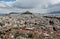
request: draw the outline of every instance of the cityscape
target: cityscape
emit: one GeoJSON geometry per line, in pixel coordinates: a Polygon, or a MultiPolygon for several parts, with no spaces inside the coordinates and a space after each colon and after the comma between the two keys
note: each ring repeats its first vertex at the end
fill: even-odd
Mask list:
{"type": "Polygon", "coordinates": [[[56,17],[55,14],[49,14],[49,16],[48,16],[45,14],[36,14],[26,11],[28,12],[20,13],[22,14],[18,14],[14,13],[16,14],[12,13],[8,14],[6,16],[6,14],[1,16],[0,14],[0,39],[60,39],[60,18],[56,13],[56,17]]]}

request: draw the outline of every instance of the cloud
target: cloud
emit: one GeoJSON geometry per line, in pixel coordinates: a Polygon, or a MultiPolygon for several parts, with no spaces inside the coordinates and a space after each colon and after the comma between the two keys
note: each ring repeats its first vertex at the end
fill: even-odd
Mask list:
{"type": "Polygon", "coordinates": [[[1,1],[0,2],[0,11],[3,12],[8,12],[6,13],[11,12],[15,12],[13,11],[18,12],[28,11],[26,10],[36,13],[45,13],[57,10],[60,10],[60,8],[56,8],[59,7],[60,7],[60,0],[17,0],[13,2],[9,1],[11,2],[1,1]]]}
{"type": "Polygon", "coordinates": [[[29,8],[34,8],[38,6],[40,6],[38,7],[44,6],[44,5],[49,3],[49,1],[39,0],[18,0],[14,3],[13,7],[22,8],[28,9],[29,8]]]}
{"type": "Polygon", "coordinates": [[[10,2],[11,1],[12,2],[17,0],[0,0],[1,1],[10,2]]]}
{"type": "Polygon", "coordinates": [[[53,4],[55,4],[60,3],[60,0],[51,0],[50,2],[53,4]]]}
{"type": "Polygon", "coordinates": [[[52,5],[51,4],[48,8],[48,12],[59,11],[60,11],[60,3],[52,5]]]}

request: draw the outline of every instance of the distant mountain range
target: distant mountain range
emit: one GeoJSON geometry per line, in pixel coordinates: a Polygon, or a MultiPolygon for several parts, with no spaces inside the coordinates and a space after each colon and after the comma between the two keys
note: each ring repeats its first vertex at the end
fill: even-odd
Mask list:
{"type": "Polygon", "coordinates": [[[11,12],[8,14],[20,14],[17,12],[11,12]]]}
{"type": "MultiPolygon", "coordinates": [[[[28,11],[25,12],[11,12],[8,14],[20,14],[18,13],[25,14],[34,14],[28,11]]],[[[54,11],[52,12],[48,12],[48,14],[60,14],[60,11],[54,11]]],[[[0,13],[0,15],[6,14],[4,13],[0,13]]]]}
{"type": "Polygon", "coordinates": [[[50,14],[60,14],[60,11],[52,11],[54,12],[50,12],[50,14]]]}
{"type": "MultiPolygon", "coordinates": [[[[53,12],[49,12],[49,14],[60,14],[60,11],[51,11],[53,12]]],[[[21,14],[33,14],[31,12],[27,11],[22,13],[21,14]]],[[[11,12],[8,14],[20,14],[18,12],[11,12]]]]}

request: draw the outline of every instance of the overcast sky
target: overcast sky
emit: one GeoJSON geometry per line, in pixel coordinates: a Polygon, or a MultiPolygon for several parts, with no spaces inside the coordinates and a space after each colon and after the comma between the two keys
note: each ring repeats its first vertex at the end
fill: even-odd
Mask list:
{"type": "Polygon", "coordinates": [[[4,13],[15,12],[22,12],[29,11],[35,13],[46,13],[54,11],[60,11],[60,0],[0,0],[0,13],[4,13]]]}

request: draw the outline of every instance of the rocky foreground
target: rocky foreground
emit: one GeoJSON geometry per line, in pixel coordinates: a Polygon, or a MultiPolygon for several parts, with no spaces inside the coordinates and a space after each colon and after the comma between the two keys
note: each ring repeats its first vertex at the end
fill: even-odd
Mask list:
{"type": "Polygon", "coordinates": [[[12,14],[10,15],[5,15],[7,16],[3,15],[5,16],[0,16],[0,39],[60,39],[60,18],[56,17],[51,16],[53,17],[44,15],[30,14],[12,14]]]}

